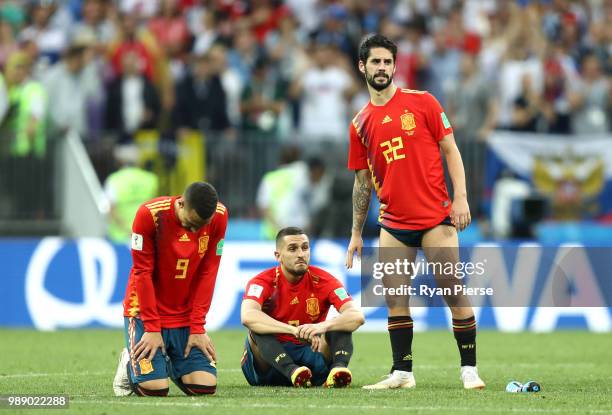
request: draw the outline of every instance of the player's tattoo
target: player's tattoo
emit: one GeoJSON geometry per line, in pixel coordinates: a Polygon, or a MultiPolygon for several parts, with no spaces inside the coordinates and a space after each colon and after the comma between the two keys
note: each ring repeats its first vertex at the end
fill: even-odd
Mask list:
{"type": "Polygon", "coordinates": [[[360,170],[355,173],[355,178],[352,196],[353,208],[353,222],[352,229],[355,231],[361,232],[363,228],[367,215],[371,197],[372,182],[368,170],[360,170]]]}

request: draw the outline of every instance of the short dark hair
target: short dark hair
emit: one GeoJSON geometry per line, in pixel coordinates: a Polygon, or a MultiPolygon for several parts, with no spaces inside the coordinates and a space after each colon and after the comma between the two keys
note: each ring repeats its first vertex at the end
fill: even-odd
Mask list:
{"type": "Polygon", "coordinates": [[[285,227],[278,232],[276,238],[276,246],[278,247],[280,243],[285,236],[300,235],[305,234],[304,230],[298,227],[285,227]]]}
{"type": "Polygon", "coordinates": [[[204,182],[194,182],[187,187],[184,193],[185,202],[188,208],[195,210],[198,215],[202,220],[206,220],[212,216],[216,209],[218,201],[218,195],[216,190],[211,184],[204,182]]]}
{"type": "Polygon", "coordinates": [[[396,59],[397,51],[397,46],[391,40],[384,36],[379,34],[375,34],[365,39],[361,44],[359,50],[359,60],[365,64],[370,54],[370,50],[373,48],[382,48],[386,49],[392,53],[393,59],[395,63],[396,59]]]}

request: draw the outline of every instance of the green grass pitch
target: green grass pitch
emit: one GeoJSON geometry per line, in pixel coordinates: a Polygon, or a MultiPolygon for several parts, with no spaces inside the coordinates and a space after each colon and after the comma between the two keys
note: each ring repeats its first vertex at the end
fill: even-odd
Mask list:
{"type": "Polygon", "coordinates": [[[111,330],[83,330],[48,332],[1,329],[0,334],[0,394],[69,394],[71,406],[66,410],[0,410],[0,415],[12,413],[129,414],[256,414],[281,413],[292,415],[379,413],[398,414],[502,414],[507,413],[612,414],[612,335],[572,331],[564,331],[548,334],[505,334],[484,330],[478,334],[479,370],[488,387],[482,391],[464,391],[458,377],[458,355],[452,333],[443,331],[416,333],[413,347],[417,388],[413,390],[367,391],[360,389],[361,385],[378,381],[390,367],[390,349],[386,333],[357,333],[354,338],[355,352],[351,365],[355,381],[350,388],[342,390],[251,387],[245,381],[239,367],[245,331],[224,331],[211,333],[218,352],[219,386],[216,396],[194,398],[185,396],[172,384],[169,398],[114,398],[111,385],[119,352],[123,344],[123,332],[111,330]],[[536,380],[544,387],[541,393],[506,394],[505,386],[509,380],[536,380]]]}

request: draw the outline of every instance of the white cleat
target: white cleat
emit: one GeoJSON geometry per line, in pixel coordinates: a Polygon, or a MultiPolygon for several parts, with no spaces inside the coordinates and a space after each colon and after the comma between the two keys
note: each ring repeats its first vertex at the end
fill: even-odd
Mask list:
{"type": "Polygon", "coordinates": [[[130,386],[128,371],[127,366],[130,360],[130,356],[127,348],[123,348],[122,352],[121,352],[117,369],[113,382],[113,389],[115,396],[127,396],[132,394],[133,392],[130,386]]]}
{"type": "Polygon", "coordinates": [[[363,386],[363,389],[373,390],[386,389],[409,388],[414,388],[416,384],[414,376],[412,372],[409,372],[394,370],[391,374],[387,375],[383,380],[375,384],[363,386]]]}
{"type": "Polygon", "coordinates": [[[479,377],[477,368],[474,366],[461,366],[460,379],[463,381],[464,389],[484,389],[485,385],[484,381],[479,377]]]}

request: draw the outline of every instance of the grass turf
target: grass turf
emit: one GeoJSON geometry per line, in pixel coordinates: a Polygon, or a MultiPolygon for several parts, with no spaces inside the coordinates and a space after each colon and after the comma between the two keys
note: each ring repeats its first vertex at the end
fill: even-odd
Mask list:
{"type": "Polygon", "coordinates": [[[48,332],[1,329],[0,334],[0,394],[69,394],[71,406],[66,410],[0,410],[0,414],[16,413],[127,414],[141,413],[166,415],[195,413],[252,414],[284,412],[291,415],[330,413],[397,413],[402,409],[411,414],[532,413],[612,413],[612,338],[610,334],[564,331],[548,334],[510,334],[482,331],[478,336],[479,370],[488,387],[483,391],[464,391],[458,377],[458,355],[452,334],[444,331],[416,333],[414,343],[416,390],[364,391],[359,386],[378,381],[390,368],[390,349],[386,333],[359,333],[354,336],[355,354],[350,365],[355,380],[351,388],[340,390],[249,387],[239,368],[245,333],[241,331],[223,331],[210,334],[218,350],[219,385],[216,396],[194,398],[185,396],[172,384],[169,398],[117,398],[113,396],[111,384],[123,338],[122,332],[110,330],[83,330],[48,332]],[[509,380],[536,380],[544,387],[541,393],[506,394],[505,386],[509,380]]]}

